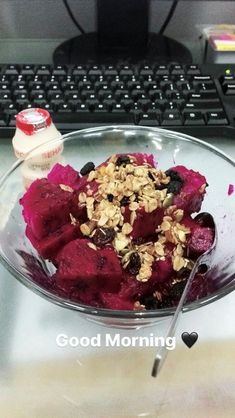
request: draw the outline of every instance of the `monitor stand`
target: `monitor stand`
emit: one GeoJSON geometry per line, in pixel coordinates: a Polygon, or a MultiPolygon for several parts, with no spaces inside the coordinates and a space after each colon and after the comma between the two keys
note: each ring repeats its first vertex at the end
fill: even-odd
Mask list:
{"type": "Polygon", "coordinates": [[[190,63],[193,61],[190,53],[186,47],[174,40],[164,36],[148,32],[149,18],[149,0],[97,0],[97,32],[81,35],[66,41],[57,47],[53,55],[54,64],[102,64],[135,63],[144,62],[165,64],[169,62],[190,63]]]}
{"type": "Polygon", "coordinates": [[[153,33],[149,35],[149,42],[146,49],[138,49],[134,50],[133,48],[120,50],[104,49],[100,47],[98,39],[97,33],[91,33],[79,36],[66,41],[56,48],[53,55],[53,61],[55,65],[76,64],[115,64],[120,62],[129,64],[134,63],[145,62],[165,64],[169,62],[174,62],[190,64],[192,61],[192,57],[190,51],[185,46],[174,40],[164,36],[158,35],[153,33]]]}

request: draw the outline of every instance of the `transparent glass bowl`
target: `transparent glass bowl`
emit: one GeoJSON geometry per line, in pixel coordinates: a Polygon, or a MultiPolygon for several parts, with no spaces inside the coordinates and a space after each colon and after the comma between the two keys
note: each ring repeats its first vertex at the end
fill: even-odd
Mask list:
{"type": "MultiPolygon", "coordinates": [[[[201,299],[200,292],[195,300],[185,305],[184,311],[195,309],[222,297],[234,289],[235,267],[235,194],[228,194],[229,185],[235,182],[235,162],[215,148],[201,141],[185,135],[160,129],[131,126],[116,126],[95,128],[74,132],[64,136],[63,164],[69,164],[78,170],[88,161],[92,161],[97,165],[114,153],[127,153],[138,152],[153,153],[160,168],[167,169],[175,165],[184,165],[205,175],[209,184],[208,190],[201,211],[210,212],[214,217],[218,231],[218,243],[211,259],[210,268],[204,279],[209,281],[209,294],[201,299]]],[[[106,325],[120,328],[127,327],[137,327],[150,325],[168,318],[174,313],[174,308],[161,309],[148,311],[119,311],[97,308],[76,303],[47,290],[44,286],[54,271],[54,266],[49,262],[42,260],[25,235],[25,225],[18,200],[24,193],[21,171],[22,161],[17,161],[14,166],[0,179],[0,259],[4,266],[22,283],[41,296],[60,306],[75,310],[90,320],[106,325]]],[[[27,156],[28,161],[37,154],[41,154],[44,146],[40,146],[27,156]]],[[[54,140],[55,146],[58,141],[54,140]]]]}

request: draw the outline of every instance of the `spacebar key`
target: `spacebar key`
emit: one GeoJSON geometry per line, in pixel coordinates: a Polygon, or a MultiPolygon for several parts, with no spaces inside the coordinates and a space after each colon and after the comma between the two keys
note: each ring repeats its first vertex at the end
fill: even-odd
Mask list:
{"type": "Polygon", "coordinates": [[[123,124],[128,123],[134,123],[134,118],[132,114],[124,112],[117,113],[117,112],[111,113],[113,112],[81,112],[71,113],[53,113],[53,120],[59,128],[60,125],[65,128],[71,126],[71,128],[78,126],[79,128],[79,124],[93,124],[97,123],[102,124],[110,123],[114,124],[119,123],[123,124]]]}

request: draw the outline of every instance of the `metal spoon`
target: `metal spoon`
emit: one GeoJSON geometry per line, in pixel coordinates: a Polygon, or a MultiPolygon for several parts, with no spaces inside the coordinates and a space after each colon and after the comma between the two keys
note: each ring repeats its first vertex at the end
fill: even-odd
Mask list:
{"type": "MultiPolygon", "coordinates": [[[[182,313],[182,308],[187,297],[192,283],[195,276],[200,266],[207,265],[210,260],[211,254],[215,248],[217,241],[217,229],[214,220],[213,216],[208,213],[204,212],[195,217],[198,223],[205,227],[211,227],[214,231],[214,240],[212,246],[205,252],[198,257],[191,272],[174,314],[165,338],[172,337],[174,336],[176,328],[179,318],[182,313]]],[[[166,346],[160,347],[158,351],[154,360],[151,376],[156,377],[159,373],[166,358],[168,353],[166,346]]]]}

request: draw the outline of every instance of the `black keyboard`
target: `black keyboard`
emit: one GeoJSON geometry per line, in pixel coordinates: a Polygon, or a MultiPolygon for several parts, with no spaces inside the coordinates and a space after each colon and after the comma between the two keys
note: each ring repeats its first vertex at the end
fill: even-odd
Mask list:
{"type": "Polygon", "coordinates": [[[47,109],[52,115],[54,121],[59,130],[63,133],[78,129],[104,125],[131,124],[143,126],[160,127],[170,129],[204,138],[223,137],[235,137],[235,65],[226,66],[221,64],[205,65],[181,65],[177,64],[159,65],[155,64],[131,65],[79,65],[59,66],[41,65],[12,65],[0,64],[0,132],[2,136],[12,136],[15,128],[15,116],[20,110],[31,107],[39,107],[47,109]]]}

